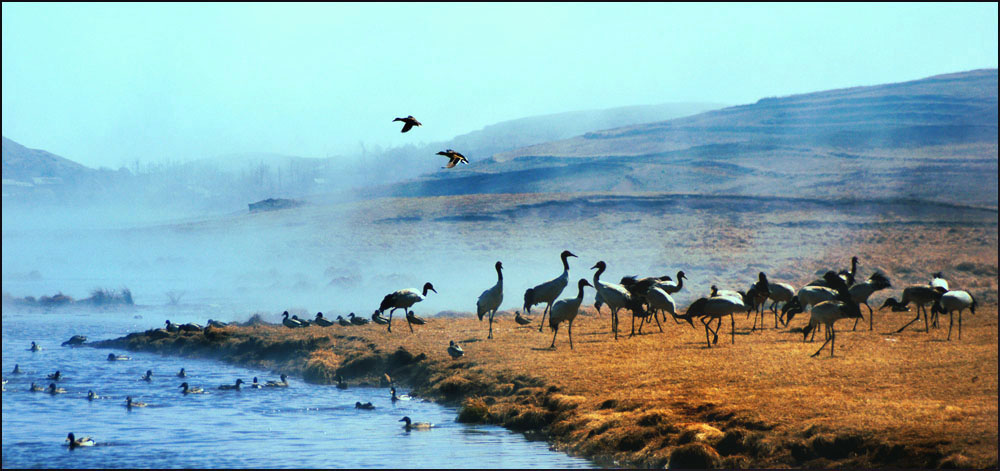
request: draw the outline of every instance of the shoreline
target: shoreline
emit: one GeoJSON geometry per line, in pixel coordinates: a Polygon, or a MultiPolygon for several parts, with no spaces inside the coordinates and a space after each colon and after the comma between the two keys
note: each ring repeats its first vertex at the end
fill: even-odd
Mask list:
{"type": "MultiPolygon", "coordinates": [[[[395,384],[410,387],[411,394],[460,409],[455,421],[499,425],[534,439],[545,439],[553,449],[608,467],[866,467],[975,467],[996,465],[996,441],[992,453],[970,453],[962,444],[911,436],[905,429],[888,437],[879,430],[825,425],[823,420],[797,424],[769,417],[769,413],[744,409],[714,397],[695,399],[643,386],[614,388],[615,378],[601,378],[611,383],[582,388],[563,380],[548,367],[534,373],[518,352],[505,351],[504,342],[516,343],[525,356],[553,359],[561,354],[574,361],[588,343],[596,343],[620,349],[638,341],[651,342],[681,329],[666,324],[667,331],[614,342],[607,335],[607,318],[590,311],[581,314],[582,324],[599,332],[575,331],[577,351],[570,351],[564,337],[558,337],[555,353],[538,345],[551,340],[551,334],[539,334],[536,328],[510,328],[509,316],[503,314],[497,340],[485,341],[481,324],[473,318],[431,319],[427,326],[417,326],[415,335],[406,330],[389,334],[380,326],[289,329],[279,325],[232,326],[191,333],[165,333],[161,328],[85,345],[211,359],[298,376],[307,382],[334,385],[336,374],[358,384],[389,387],[382,374],[389,374],[395,384]],[[467,356],[453,361],[443,352],[450,337],[465,347],[467,356]],[[502,359],[476,350],[499,347],[502,359]]],[[[721,344],[712,349],[697,348],[696,353],[734,352],[749,335],[737,329],[737,344],[721,344]]],[[[986,328],[996,338],[996,307],[982,317],[992,320],[986,328]]],[[[700,332],[685,330],[683,335],[699,338],[700,332]]],[[[821,365],[823,360],[799,362],[806,365],[821,365]]],[[[636,362],[640,371],[655,366],[636,362]]],[[[803,351],[816,348],[814,344],[803,343],[803,351]]],[[[789,333],[776,330],[770,333],[779,336],[789,333]]]]}

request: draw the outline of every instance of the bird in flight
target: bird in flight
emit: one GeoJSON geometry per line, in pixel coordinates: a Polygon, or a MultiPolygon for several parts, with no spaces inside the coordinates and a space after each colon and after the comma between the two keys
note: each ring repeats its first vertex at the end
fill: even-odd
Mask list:
{"type": "Polygon", "coordinates": [[[465,156],[451,149],[447,149],[446,151],[442,151],[437,153],[436,155],[442,155],[447,157],[450,159],[448,163],[444,168],[452,168],[456,166],[459,162],[466,164],[470,163],[465,156]]]}
{"type": "Polygon", "coordinates": [[[400,132],[405,133],[412,129],[413,126],[422,126],[422,124],[418,121],[411,115],[410,115],[405,118],[400,118],[398,117],[393,120],[393,122],[401,121],[405,124],[400,132]]]}

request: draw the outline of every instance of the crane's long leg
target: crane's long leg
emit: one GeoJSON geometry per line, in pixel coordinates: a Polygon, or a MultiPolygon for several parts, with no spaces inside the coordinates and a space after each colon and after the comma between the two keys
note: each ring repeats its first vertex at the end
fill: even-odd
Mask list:
{"type": "MultiPolygon", "coordinates": [[[[629,338],[633,337],[635,333],[635,323],[634,323],[636,316],[636,315],[633,311],[631,318],[631,332],[629,336],[629,338]]],[[[640,325],[640,334],[641,332],[641,323],[640,325]]]]}
{"type": "Polygon", "coordinates": [[[958,337],[960,341],[961,339],[962,319],[962,310],[959,310],[959,323],[958,321],[959,327],[959,333],[958,337]]]}
{"type": "Polygon", "coordinates": [[[835,356],[834,355],[835,347],[835,327],[832,323],[831,326],[831,357],[835,356]]]}
{"type": "MultiPolygon", "coordinates": [[[[731,312],[730,316],[731,318],[731,335],[732,339],[730,343],[735,344],[735,325],[734,316],[731,312]]],[[[761,319],[762,325],[763,323],[763,316],[761,319]]],[[[721,317],[720,319],[720,326],[721,324],[721,317]]]]}
{"type": "Polygon", "coordinates": [[[705,328],[706,342],[708,348],[711,348],[711,343],[709,340],[709,324],[711,321],[706,322],[705,318],[700,319],[703,324],[705,328]]]}
{"type": "Polygon", "coordinates": [[[906,324],[896,331],[896,333],[900,333],[901,332],[907,327],[920,319],[920,311],[918,307],[917,312],[917,314],[915,318],[906,324]]]}
{"type": "Polygon", "coordinates": [[[394,308],[390,310],[390,315],[389,317],[387,327],[388,325],[388,332],[392,333],[391,332],[392,319],[393,311],[396,309],[394,308]]]}
{"type": "Polygon", "coordinates": [[[953,321],[954,321],[953,317],[953,312],[949,312],[949,329],[947,338],[950,342],[950,338],[952,330],[953,321]]]}
{"type": "Polygon", "coordinates": [[[863,304],[869,309],[870,315],[869,314],[870,331],[873,330],[873,319],[874,315],[871,306],[867,303],[867,299],[863,304]]]}
{"type": "Polygon", "coordinates": [[[570,342],[571,350],[573,349],[572,334],[572,327],[573,319],[569,321],[568,329],[568,333],[570,342]]]}
{"type": "Polygon", "coordinates": [[[828,337],[826,341],[824,343],[811,357],[815,357],[819,355],[822,350],[831,340],[832,339],[828,337]]]}
{"type": "Polygon", "coordinates": [[[663,332],[662,325],[661,325],[656,313],[654,313],[656,312],[652,313],[652,317],[656,322],[661,333],[663,332]]]}
{"type": "MultiPolygon", "coordinates": [[[[925,332],[929,332],[928,320],[928,316],[925,308],[923,311],[924,312],[923,317],[924,315],[925,325],[925,332]]],[[[923,307],[923,305],[918,305],[918,313],[923,307]]]]}
{"type": "Polygon", "coordinates": [[[492,326],[495,312],[497,311],[493,310],[490,314],[489,319],[489,332],[488,339],[492,339],[492,326]]]}
{"type": "Polygon", "coordinates": [[[553,337],[552,342],[550,346],[550,349],[555,349],[555,341],[557,333],[558,325],[556,325],[553,329],[553,337]]]}
{"type": "Polygon", "coordinates": [[[551,307],[551,303],[547,303],[546,307],[543,311],[543,314],[539,328],[539,332],[542,332],[545,322],[546,315],[549,311],[551,307]]]}

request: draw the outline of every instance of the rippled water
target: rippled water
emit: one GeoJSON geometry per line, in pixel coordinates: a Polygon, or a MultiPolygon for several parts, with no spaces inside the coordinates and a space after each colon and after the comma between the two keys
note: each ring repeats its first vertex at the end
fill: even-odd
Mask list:
{"type": "Polygon", "coordinates": [[[166,310],[162,308],[138,308],[133,312],[97,312],[68,308],[55,313],[3,311],[2,346],[3,374],[8,381],[2,400],[2,467],[129,467],[296,467],[515,468],[594,467],[592,462],[549,450],[547,443],[530,440],[500,427],[457,424],[455,410],[417,399],[392,403],[388,389],[357,387],[341,390],[332,386],[305,384],[300,378],[290,377],[291,387],[222,391],[215,388],[241,378],[248,383],[255,375],[263,382],[278,377],[272,372],[242,368],[215,361],[116,351],[131,356],[129,361],[108,362],[106,349],[59,347],[60,343],[75,334],[87,335],[90,341],[118,337],[126,333],[162,325],[162,320],[206,322],[208,309],[166,310]],[[48,387],[46,376],[58,369],[65,378],[57,383],[68,392],[60,395],[27,392],[31,381],[48,387]],[[93,437],[99,445],[70,451],[63,443],[68,432],[93,437]],[[437,425],[432,430],[406,432],[399,421],[403,416],[437,425]],[[183,396],[178,386],[184,381],[209,390],[209,394],[183,396]],[[127,395],[150,406],[130,411],[123,406],[127,395]],[[354,409],[355,401],[372,402],[377,409],[368,411],[354,409]],[[32,340],[44,347],[40,352],[26,351],[32,340]],[[151,383],[139,380],[146,370],[154,371],[151,383]],[[87,401],[87,390],[94,390],[103,399],[87,401]],[[184,380],[174,376],[183,366],[189,374],[184,380]],[[25,374],[10,374],[16,363],[25,374]]]}

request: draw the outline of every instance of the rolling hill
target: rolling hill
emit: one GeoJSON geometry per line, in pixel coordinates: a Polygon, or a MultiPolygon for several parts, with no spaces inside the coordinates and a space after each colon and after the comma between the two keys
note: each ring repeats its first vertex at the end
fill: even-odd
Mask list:
{"type": "Polygon", "coordinates": [[[987,69],[936,76],[908,82],[841,89],[784,97],[769,97],[748,105],[730,107],[681,118],[585,133],[576,137],[515,149],[455,171],[438,172],[396,186],[391,192],[399,197],[459,194],[594,191],[760,195],[790,197],[867,198],[903,198],[997,207],[997,69],[987,69]]]}

